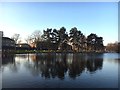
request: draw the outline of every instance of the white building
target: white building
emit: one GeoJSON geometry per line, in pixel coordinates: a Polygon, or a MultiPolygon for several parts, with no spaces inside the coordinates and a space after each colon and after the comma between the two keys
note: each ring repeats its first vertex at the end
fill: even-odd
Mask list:
{"type": "Polygon", "coordinates": [[[2,41],[3,33],[4,32],[0,31],[0,53],[2,50],[2,41]]]}

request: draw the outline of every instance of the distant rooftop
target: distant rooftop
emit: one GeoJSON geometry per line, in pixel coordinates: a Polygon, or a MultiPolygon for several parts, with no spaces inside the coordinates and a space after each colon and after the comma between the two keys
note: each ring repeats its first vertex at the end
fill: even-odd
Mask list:
{"type": "Polygon", "coordinates": [[[3,41],[4,39],[9,40],[15,41],[14,40],[8,37],[2,37],[3,41]]]}

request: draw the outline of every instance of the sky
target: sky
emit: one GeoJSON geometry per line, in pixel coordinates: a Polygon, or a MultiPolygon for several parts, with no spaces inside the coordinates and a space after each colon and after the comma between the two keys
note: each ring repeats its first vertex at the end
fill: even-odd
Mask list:
{"type": "Polygon", "coordinates": [[[67,30],[68,33],[71,28],[75,27],[79,30],[86,36],[87,36],[91,33],[94,33],[98,35],[99,36],[103,37],[104,42],[104,46],[105,44],[113,42],[118,41],[118,3],[116,2],[1,2],[0,5],[0,31],[2,31],[4,32],[4,36],[9,37],[16,33],[19,33],[22,40],[26,38],[27,38],[27,36],[31,34],[36,30],[41,30],[41,33],[48,28],[53,28],[60,29],[63,25],[67,30]]]}

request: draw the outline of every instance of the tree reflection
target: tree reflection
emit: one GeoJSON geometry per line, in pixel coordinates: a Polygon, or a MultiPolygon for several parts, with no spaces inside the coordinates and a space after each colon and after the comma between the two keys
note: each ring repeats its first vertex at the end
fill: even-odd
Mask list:
{"type": "Polygon", "coordinates": [[[102,69],[103,61],[103,60],[104,59],[100,58],[95,57],[98,55],[94,55],[90,54],[89,57],[86,62],[86,66],[87,70],[91,73],[95,72],[97,70],[102,69]]]}
{"type": "Polygon", "coordinates": [[[72,54],[68,55],[70,54],[60,53],[46,53],[42,54],[38,54],[34,55],[31,56],[35,58],[33,59],[32,60],[33,64],[29,64],[29,67],[27,67],[31,72],[34,75],[42,75],[40,76],[46,79],[51,78],[56,78],[56,77],[62,80],[63,78],[64,80],[65,76],[67,73],[68,71],[68,76],[71,78],[75,79],[76,77],[81,75],[84,70],[85,72],[85,68],[91,73],[96,71],[102,69],[103,61],[103,59],[101,58],[94,57],[90,55],[84,54],[72,54]],[[69,57],[70,56],[72,57],[69,57]],[[87,57],[89,58],[86,58],[87,57]],[[93,58],[90,58],[91,57],[93,58]]]}
{"type": "Polygon", "coordinates": [[[46,79],[54,78],[58,78],[62,80],[64,79],[67,74],[70,78],[75,79],[82,74],[85,70],[86,69],[91,73],[92,73],[98,70],[102,69],[103,61],[103,59],[101,58],[97,58],[101,55],[82,54],[83,53],[68,53],[70,54],[64,53],[39,53],[41,54],[36,54],[16,55],[18,56],[12,55],[3,55],[2,58],[2,64],[4,67],[6,66],[14,72],[16,72],[18,71],[21,64],[23,64],[22,67],[23,67],[30,71],[33,76],[40,76],[46,79]],[[19,59],[19,64],[18,61],[14,59],[16,58],[14,57],[18,57],[16,59],[19,59]]]}
{"type": "Polygon", "coordinates": [[[84,64],[85,66],[85,61],[83,61],[83,60],[80,56],[79,58],[79,54],[73,54],[73,59],[71,65],[70,63],[68,69],[69,67],[69,76],[74,79],[81,74],[85,67],[84,64]]]}

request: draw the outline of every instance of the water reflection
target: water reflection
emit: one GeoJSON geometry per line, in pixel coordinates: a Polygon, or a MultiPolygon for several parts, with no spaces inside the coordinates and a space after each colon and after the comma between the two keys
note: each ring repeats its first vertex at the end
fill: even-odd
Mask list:
{"type": "Polygon", "coordinates": [[[6,54],[2,55],[2,72],[6,66],[7,69],[8,67],[10,71],[11,70],[13,72],[18,72],[19,66],[20,65],[15,62],[15,55],[13,54],[6,54]]]}
{"type": "Polygon", "coordinates": [[[3,68],[7,65],[11,71],[16,72],[18,71],[21,65],[29,71],[34,76],[40,76],[46,79],[54,78],[58,78],[62,80],[64,79],[67,74],[70,78],[74,79],[78,76],[79,76],[84,72],[86,71],[90,73],[94,73],[98,70],[101,70],[103,66],[103,54],[96,55],[92,54],[75,54],[71,53],[67,54],[63,53],[42,53],[40,54],[28,54],[10,55],[3,55],[2,57],[3,61],[2,59],[3,70],[5,69],[3,68]]]}
{"type": "Polygon", "coordinates": [[[14,54],[3,54],[2,57],[2,65],[6,65],[11,63],[11,64],[15,63],[15,59],[14,54]]]}

